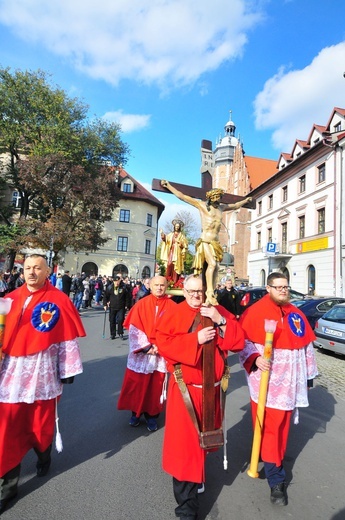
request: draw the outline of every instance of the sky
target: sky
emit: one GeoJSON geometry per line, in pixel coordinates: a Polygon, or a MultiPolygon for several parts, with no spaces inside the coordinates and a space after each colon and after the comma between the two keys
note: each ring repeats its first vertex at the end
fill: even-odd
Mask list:
{"type": "MultiPolygon", "coordinates": [[[[40,69],[50,74],[52,84],[61,87],[72,97],[77,97],[89,106],[89,118],[100,117],[121,124],[121,139],[128,144],[131,154],[124,168],[144,186],[150,188],[153,177],[200,187],[200,146],[203,139],[211,140],[214,148],[218,139],[224,136],[224,127],[231,117],[236,126],[236,136],[242,141],[246,155],[277,160],[282,152],[291,152],[295,139],[307,139],[313,124],[326,125],[334,106],[345,108],[345,0],[225,0],[120,0],[61,0],[54,2],[43,0],[0,0],[0,67],[35,71],[40,69]]],[[[169,222],[180,208],[186,209],[174,196],[154,192],[166,206],[160,221],[169,222]]]]}

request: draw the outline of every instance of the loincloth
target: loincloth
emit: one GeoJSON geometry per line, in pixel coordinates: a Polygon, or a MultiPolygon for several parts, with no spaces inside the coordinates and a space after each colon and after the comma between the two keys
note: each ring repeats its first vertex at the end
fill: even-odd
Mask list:
{"type": "Polygon", "coordinates": [[[208,244],[211,246],[212,252],[214,258],[218,263],[222,261],[223,255],[223,251],[219,241],[208,241],[200,239],[197,240],[195,247],[196,251],[192,267],[198,274],[202,272],[203,266],[205,261],[207,262],[205,255],[204,248],[204,244],[208,244]]]}

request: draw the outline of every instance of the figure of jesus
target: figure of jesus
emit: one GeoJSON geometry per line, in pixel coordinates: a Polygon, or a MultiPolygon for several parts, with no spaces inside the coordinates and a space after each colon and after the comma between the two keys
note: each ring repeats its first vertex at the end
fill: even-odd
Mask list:
{"type": "Polygon", "coordinates": [[[181,200],[194,206],[199,210],[201,221],[201,236],[196,245],[196,252],[193,265],[195,274],[200,274],[205,268],[206,292],[206,303],[212,305],[219,305],[214,294],[214,289],[216,285],[219,263],[222,259],[223,255],[223,251],[219,241],[219,233],[222,221],[222,215],[223,211],[236,210],[252,200],[252,198],[248,197],[234,204],[221,204],[220,201],[224,191],[218,188],[213,189],[206,193],[206,202],[184,194],[171,185],[169,181],[161,180],[161,185],[167,189],[181,200]]]}
{"type": "Polygon", "coordinates": [[[171,280],[175,284],[176,284],[184,270],[184,264],[186,252],[188,248],[188,243],[185,236],[182,231],[184,224],[181,220],[175,218],[172,222],[174,230],[171,233],[165,234],[160,229],[162,242],[161,253],[161,260],[165,263],[166,269],[165,277],[168,281],[171,280]]]}

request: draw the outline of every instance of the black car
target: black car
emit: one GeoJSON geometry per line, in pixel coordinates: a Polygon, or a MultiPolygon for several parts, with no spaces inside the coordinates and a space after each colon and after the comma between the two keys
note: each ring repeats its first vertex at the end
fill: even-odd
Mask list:
{"type": "MultiPolygon", "coordinates": [[[[253,304],[267,294],[266,287],[250,287],[252,288],[239,289],[238,291],[241,297],[240,303],[241,313],[247,308],[253,304]]],[[[291,289],[290,291],[290,298],[296,300],[305,298],[304,294],[291,289]]]]}
{"type": "Polygon", "coordinates": [[[345,298],[335,297],[309,297],[302,300],[292,300],[291,303],[300,308],[307,318],[310,324],[313,329],[315,328],[316,321],[335,305],[339,303],[345,303],[345,298]]]}

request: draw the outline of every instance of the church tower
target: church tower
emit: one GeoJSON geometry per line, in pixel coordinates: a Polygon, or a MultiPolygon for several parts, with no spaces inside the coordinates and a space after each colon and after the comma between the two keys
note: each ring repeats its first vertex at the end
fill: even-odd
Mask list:
{"type": "MultiPolygon", "coordinates": [[[[221,188],[227,193],[246,197],[250,190],[250,184],[246,169],[243,149],[239,139],[236,135],[236,127],[232,119],[232,111],[230,111],[230,117],[224,128],[224,136],[217,139],[215,149],[212,150],[212,141],[203,140],[201,146],[201,154],[202,160],[201,171],[209,171],[212,176],[212,184],[214,188],[221,188]]],[[[237,282],[247,281],[247,255],[250,243],[250,231],[248,221],[250,221],[250,214],[249,210],[242,208],[235,211],[224,212],[222,225],[219,235],[220,243],[225,254],[223,262],[220,267],[220,278],[230,276],[237,282]]]]}

